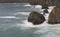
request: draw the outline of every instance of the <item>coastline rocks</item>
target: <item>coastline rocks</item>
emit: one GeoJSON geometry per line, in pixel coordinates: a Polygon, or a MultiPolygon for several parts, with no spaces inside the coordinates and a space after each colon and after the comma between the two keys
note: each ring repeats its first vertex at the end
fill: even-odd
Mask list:
{"type": "Polygon", "coordinates": [[[59,24],[60,22],[60,7],[55,7],[49,15],[48,19],[48,23],[51,24],[59,24]]]}
{"type": "Polygon", "coordinates": [[[30,13],[28,17],[28,22],[32,22],[35,26],[36,25],[43,23],[45,21],[45,17],[41,14],[33,11],[33,12],[30,13]]]}

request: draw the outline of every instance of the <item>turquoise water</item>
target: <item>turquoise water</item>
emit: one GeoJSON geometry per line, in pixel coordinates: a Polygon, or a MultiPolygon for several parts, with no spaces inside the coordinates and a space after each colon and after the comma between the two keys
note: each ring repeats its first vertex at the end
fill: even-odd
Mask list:
{"type": "Polygon", "coordinates": [[[7,4],[0,3],[0,37],[60,37],[60,25],[57,25],[47,26],[45,22],[44,26],[40,26],[39,24],[39,26],[35,26],[32,24],[28,22],[27,21],[28,16],[31,10],[32,12],[33,10],[34,9],[30,6],[23,6],[26,4],[15,4],[17,3],[12,4],[12,3],[9,4],[5,3],[7,4]],[[45,27],[45,25],[46,25],[46,26],[45,27]]]}

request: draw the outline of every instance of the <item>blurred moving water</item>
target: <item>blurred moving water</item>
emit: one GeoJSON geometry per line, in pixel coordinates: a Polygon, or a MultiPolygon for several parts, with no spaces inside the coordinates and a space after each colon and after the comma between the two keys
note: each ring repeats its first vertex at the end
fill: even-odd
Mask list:
{"type": "MultiPolygon", "coordinates": [[[[45,18],[46,16],[46,20],[43,24],[39,25],[35,25],[35,26],[31,23],[27,21],[28,16],[31,11],[34,11],[43,12],[43,8],[42,10],[41,7],[37,6],[36,8],[31,8],[33,7],[25,3],[0,3],[0,37],[60,37],[60,25],[59,24],[55,25],[53,25],[47,24],[48,16],[48,14],[46,14],[45,18]]],[[[51,5],[48,10],[50,13],[53,8],[51,5]]]]}

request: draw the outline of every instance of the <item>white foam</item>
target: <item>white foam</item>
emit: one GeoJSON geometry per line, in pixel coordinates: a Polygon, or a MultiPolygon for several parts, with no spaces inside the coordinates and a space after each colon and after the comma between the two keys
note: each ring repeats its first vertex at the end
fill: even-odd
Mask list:
{"type": "Polygon", "coordinates": [[[0,18],[15,18],[17,17],[11,16],[0,16],[0,18]]]}
{"type": "MultiPolygon", "coordinates": [[[[35,8],[41,8],[43,6],[39,5],[35,5],[35,8]]],[[[25,5],[23,6],[32,6],[34,5],[27,4],[25,5]]]]}
{"type": "Polygon", "coordinates": [[[32,6],[29,4],[25,5],[23,6],[32,6]]]}
{"type": "Polygon", "coordinates": [[[22,22],[25,23],[21,26],[26,27],[36,27],[34,25],[26,20],[22,22]]]}
{"type": "Polygon", "coordinates": [[[42,8],[42,6],[40,5],[35,5],[35,8],[42,8]]]}
{"type": "Polygon", "coordinates": [[[25,27],[40,27],[47,26],[49,25],[45,22],[42,24],[38,25],[34,25],[30,22],[29,22],[26,20],[22,22],[24,23],[20,26],[25,27]]]}
{"type": "Polygon", "coordinates": [[[27,15],[31,12],[18,12],[13,15],[20,15],[18,14],[27,15]]]}
{"type": "Polygon", "coordinates": [[[48,10],[50,13],[52,11],[55,6],[50,6],[48,10]]]}

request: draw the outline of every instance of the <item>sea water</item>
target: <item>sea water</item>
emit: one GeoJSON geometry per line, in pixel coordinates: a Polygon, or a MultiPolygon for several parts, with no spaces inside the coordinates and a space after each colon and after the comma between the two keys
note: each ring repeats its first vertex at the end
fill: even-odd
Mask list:
{"type": "MultiPolygon", "coordinates": [[[[45,15],[46,21],[43,23],[39,25],[34,25],[31,23],[27,21],[28,17],[28,15],[29,15],[31,11],[35,11],[42,12],[43,11],[40,6],[38,8],[38,6],[35,8],[34,9],[31,5],[23,3],[0,3],[0,37],[60,37],[60,25],[59,24],[55,25],[53,25],[47,24],[48,16],[50,14],[47,14],[45,15]]],[[[49,7],[48,11],[51,12],[51,11],[53,8],[54,7],[49,7]]]]}

